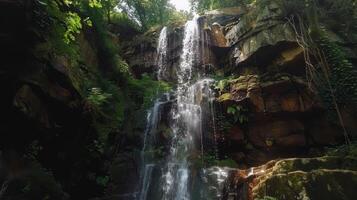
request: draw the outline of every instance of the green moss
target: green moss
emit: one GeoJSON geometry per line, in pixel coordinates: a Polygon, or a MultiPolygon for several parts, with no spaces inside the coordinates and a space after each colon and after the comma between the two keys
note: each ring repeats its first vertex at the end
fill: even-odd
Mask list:
{"type": "Polygon", "coordinates": [[[238,166],[238,165],[234,160],[227,157],[228,158],[222,159],[217,159],[213,152],[208,152],[203,155],[203,158],[199,159],[193,159],[195,166],[200,167],[209,167],[213,166],[226,167],[237,168],[238,166]]]}
{"type": "Polygon", "coordinates": [[[130,92],[130,94],[134,101],[140,102],[141,106],[139,109],[147,110],[153,103],[153,101],[163,93],[170,91],[173,88],[168,83],[161,81],[156,81],[147,75],[143,75],[141,79],[135,79],[133,78],[129,79],[128,84],[128,88],[130,92]]]}
{"type": "Polygon", "coordinates": [[[219,102],[227,101],[232,99],[232,94],[230,93],[225,93],[221,95],[218,99],[219,102]]]}

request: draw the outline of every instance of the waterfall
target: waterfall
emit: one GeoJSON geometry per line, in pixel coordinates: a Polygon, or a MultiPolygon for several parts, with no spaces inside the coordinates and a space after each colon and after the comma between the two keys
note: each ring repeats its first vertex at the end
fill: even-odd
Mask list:
{"type": "Polygon", "coordinates": [[[158,68],[157,76],[158,80],[161,80],[166,77],[165,76],[167,63],[167,56],[168,40],[167,31],[167,27],[164,27],[161,31],[159,37],[157,49],[157,59],[156,61],[158,68]]]}
{"type": "Polygon", "coordinates": [[[141,175],[140,192],[139,195],[138,200],[147,200],[147,197],[150,186],[151,186],[153,173],[156,166],[156,163],[152,159],[150,155],[146,155],[146,151],[150,148],[154,147],[156,139],[156,134],[161,115],[161,110],[162,106],[170,101],[170,96],[166,92],[162,97],[156,100],[153,107],[148,111],[147,118],[146,127],[144,133],[144,139],[143,146],[141,154],[141,160],[142,164],[141,175]]]}
{"type": "Polygon", "coordinates": [[[177,108],[173,108],[171,112],[172,116],[172,121],[171,128],[173,132],[173,137],[171,142],[170,151],[164,171],[162,184],[163,192],[163,200],[190,200],[190,194],[188,189],[189,171],[189,164],[188,157],[193,149],[194,151],[193,132],[197,130],[200,120],[201,111],[199,105],[195,104],[193,90],[190,90],[190,86],[192,79],[192,70],[197,54],[199,31],[197,19],[186,22],[183,43],[183,48],[180,60],[180,64],[177,73],[178,82],[176,94],[177,94],[177,108]]]}
{"type": "MultiPolygon", "coordinates": [[[[173,101],[169,96],[156,101],[148,116],[146,132],[145,130],[143,153],[153,145],[153,141],[160,123],[161,109],[162,105],[169,101],[173,104],[164,112],[170,112],[167,116],[168,125],[170,130],[170,136],[165,147],[167,150],[164,159],[154,161],[143,157],[142,177],[140,189],[140,196],[137,200],[180,200],[203,199],[216,199],[220,195],[215,191],[213,197],[200,193],[207,190],[207,183],[203,180],[213,176],[217,176],[218,185],[215,189],[219,190],[225,173],[211,169],[199,169],[193,164],[202,161],[204,154],[204,142],[205,134],[210,132],[202,127],[208,124],[202,124],[207,120],[212,121],[212,101],[215,97],[211,87],[213,80],[205,77],[205,73],[201,74],[199,69],[205,52],[207,36],[200,28],[199,20],[196,16],[194,19],[186,23],[184,29],[184,37],[182,42],[183,46],[179,65],[176,70],[177,82],[177,86],[174,94],[176,98],[173,101]],[[194,184],[197,179],[199,183],[198,190],[194,184]],[[196,194],[200,194],[198,198],[196,194]]],[[[165,26],[161,31],[158,42],[157,53],[158,80],[164,80],[166,71],[168,48],[167,28],[165,26]]]]}
{"type": "Polygon", "coordinates": [[[203,79],[195,81],[197,73],[196,65],[200,62],[200,38],[201,34],[197,18],[187,22],[185,26],[182,55],[181,55],[179,69],[177,69],[177,76],[178,82],[176,94],[177,98],[176,107],[171,110],[172,119],[171,128],[173,132],[173,137],[171,142],[170,151],[164,169],[163,179],[162,183],[164,200],[187,200],[191,199],[191,190],[190,186],[192,181],[189,177],[192,177],[190,157],[199,154],[203,154],[202,109],[201,105],[204,100],[210,100],[213,94],[210,89],[211,79],[203,79]]]}
{"type": "MultiPolygon", "coordinates": [[[[142,164],[141,175],[140,192],[137,200],[146,200],[148,195],[149,190],[151,185],[153,173],[156,166],[156,164],[151,158],[151,157],[146,155],[147,149],[154,146],[154,143],[156,139],[156,133],[160,119],[161,113],[161,106],[170,101],[170,95],[166,93],[161,97],[156,100],[153,107],[148,111],[147,118],[146,127],[144,133],[144,139],[143,146],[141,154],[141,160],[142,164]]],[[[167,33],[167,27],[165,27],[161,30],[158,42],[157,53],[157,57],[156,61],[158,68],[157,76],[158,80],[162,80],[164,78],[164,74],[166,70],[167,48],[168,44],[167,33]]]]}

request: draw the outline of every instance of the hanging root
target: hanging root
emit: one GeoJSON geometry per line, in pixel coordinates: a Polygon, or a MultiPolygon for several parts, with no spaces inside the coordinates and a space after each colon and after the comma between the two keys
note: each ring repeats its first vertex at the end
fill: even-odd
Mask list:
{"type": "Polygon", "coordinates": [[[294,31],[296,36],[296,40],[299,46],[303,49],[303,53],[306,66],[305,73],[306,71],[306,77],[309,89],[316,92],[318,84],[325,83],[328,85],[328,89],[330,93],[334,107],[335,111],[336,111],[339,122],[342,128],[346,144],[349,145],[351,144],[351,139],[350,141],[349,135],[346,129],[344,121],[342,116],[341,111],[336,98],[335,91],[331,83],[330,75],[331,73],[331,69],[329,64],[324,53],[315,45],[313,40],[311,36],[308,31],[308,25],[304,24],[302,18],[299,16],[297,16],[298,20],[297,24],[293,17],[287,18],[288,23],[290,24],[294,31]],[[314,64],[313,64],[312,60],[319,64],[321,69],[322,69],[322,73],[318,71],[314,64]]]}

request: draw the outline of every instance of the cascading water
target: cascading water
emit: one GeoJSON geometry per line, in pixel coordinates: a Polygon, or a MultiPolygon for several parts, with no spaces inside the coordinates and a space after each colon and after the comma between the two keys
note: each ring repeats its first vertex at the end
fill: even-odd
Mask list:
{"type": "Polygon", "coordinates": [[[168,44],[167,27],[165,27],[161,30],[158,42],[157,53],[157,62],[158,69],[157,76],[158,80],[162,80],[165,76],[166,68],[167,52],[168,44]]]}
{"type": "Polygon", "coordinates": [[[178,82],[176,94],[177,96],[177,108],[172,109],[172,123],[171,128],[173,133],[173,137],[171,143],[170,151],[164,171],[162,184],[163,192],[163,200],[186,200],[190,199],[189,189],[188,188],[189,166],[188,157],[193,149],[194,150],[194,131],[196,132],[199,125],[201,111],[199,105],[195,104],[194,95],[190,89],[190,85],[192,80],[192,67],[196,58],[198,45],[195,45],[198,41],[199,32],[197,20],[193,20],[186,23],[183,44],[183,50],[179,67],[177,74],[178,82]]]}
{"type": "MultiPolygon", "coordinates": [[[[148,116],[148,124],[145,133],[143,155],[157,132],[158,125],[160,122],[159,116],[161,116],[160,109],[162,105],[169,101],[172,102],[170,109],[169,121],[170,137],[168,144],[168,152],[164,160],[153,162],[143,156],[142,181],[140,191],[139,200],[180,200],[203,199],[215,199],[220,196],[214,190],[214,195],[208,196],[201,191],[206,191],[207,184],[211,184],[206,181],[209,177],[218,176],[215,180],[218,184],[216,190],[220,189],[221,183],[225,175],[220,168],[203,170],[194,166],[194,162],[203,158],[204,144],[204,134],[208,130],[202,130],[204,119],[212,120],[211,116],[206,116],[207,112],[212,112],[210,103],[214,97],[213,92],[210,87],[214,81],[208,78],[197,79],[203,75],[199,73],[198,67],[201,63],[204,53],[205,43],[205,34],[201,32],[198,17],[186,23],[184,31],[183,47],[177,72],[177,84],[174,101],[170,100],[169,96],[156,102],[148,116]]],[[[168,36],[166,27],[161,30],[157,51],[158,79],[164,80],[167,62],[168,36]]]]}
{"type": "Polygon", "coordinates": [[[148,111],[147,118],[147,123],[145,131],[143,147],[141,154],[142,165],[141,174],[141,179],[142,181],[140,187],[140,192],[138,198],[140,200],[146,200],[150,186],[151,186],[152,178],[154,170],[157,165],[153,160],[151,155],[146,155],[147,151],[149,151],[154,147],[156,139],[156,133],[158,128],[158,124],[160,120],[162,106],[170,101],[170,95],[166,92],[162,97],[156,100],[153,107],[148,111]]]}
{"type": "MultiPolygon", "coordinates": [[[[139,195],[137,199],[142,200],[146,200],[147,198],[151,183],[154,169],[155,169],[156,165],[150,156],[146,156],[146,151],[154,146],[154,144],[156,133],[160,119],[161,107],[170,100],[169,94],[165,93],[162,97],[156,100],[153,107],[148,111],[147,116],[146,128],[144,133],[144,137],[143,148],[141,154],[142,169],[141,170],[141,179],[142,181],[140,187],[140,191],[139,195]]],[[[167,27],[164,27],[161,32],[158,43],[157,52],[157,58],[156,62],[158,67],[158,72],[157,76],[160,81],[164,75],[166,63],[167,51],[167,27]]]]}

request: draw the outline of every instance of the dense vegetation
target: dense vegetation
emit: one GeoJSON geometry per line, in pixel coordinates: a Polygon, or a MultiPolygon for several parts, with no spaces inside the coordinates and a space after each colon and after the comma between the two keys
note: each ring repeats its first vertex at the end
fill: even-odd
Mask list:
{"type": "Polygon", "coordinates": [[[193,9],[200,13],[204,12],[204,11],[216,9],[223,8],[231,7],[244,6],[255,1],[256,0],[191,0],[191,4],[193,9]]]}

